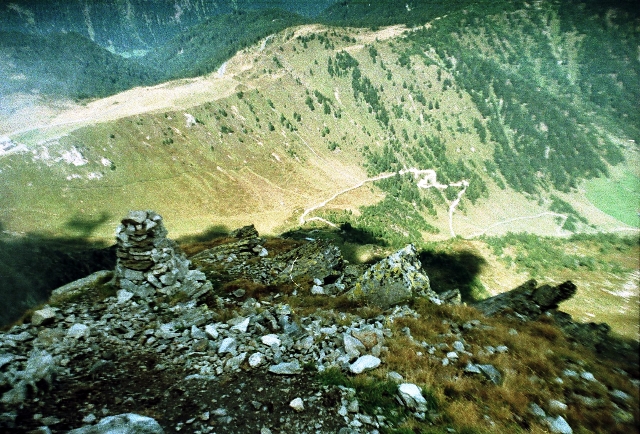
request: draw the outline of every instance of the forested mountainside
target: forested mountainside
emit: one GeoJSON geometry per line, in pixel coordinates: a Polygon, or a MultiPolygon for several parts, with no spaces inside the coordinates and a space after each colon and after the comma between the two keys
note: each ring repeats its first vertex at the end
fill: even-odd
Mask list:
{"type": "MultiPolygon", "coordinates": [[[[4,37],[5,43],[36,45],[41,51],[5,50],[5,55],[47,71],[46,85],[66,89],[59,76],[84,87],[83,95],[102,92],[100,84],[120,88],[165,76],[181,77],[216,72],[192,83],[178,82],[86,105],[111,104],[78,124],[61,119],[58,123],[71,126],[60,134],[32,131],[9,138],[5,149],[19,149],[23,141],[30,152],[3,156],[6,204],[3,218],[6,226],[25,229],[26,196],[43,202],[43,219],[55,214],[68,219],[70,210],[96,217],[144,198],[151,207],[162,197],[162,205],[178,211],[187,195],[199,198],[189,215],[241,216],[257,208],[272,214],[270,229],[312,217],[303,209],[329,196],[329,186],[347,188],[363,182],[370,193],[349,206],[314,207],[314,213],[337,224],[350,224],[396,244],[431,233],[478,234],[500,219],[542,213],[564,232],[592,230],[607,219],[596,208],[631,226],[637,225],[636,205],[628,200],[612,206],[611,200],[636,189],[634,169],[622,164],[637,152],[640,124],[634,105],[640,98],[637,14],[593,4],[512,3],[505,9],[490,9],[470,1],[469,5],[411,28],[396,27],[368,29],[308,24],[296,27],[302,17],[277,11],[237,12],[208,19],[148,55],[143,63],[101,51],[79,35],[51,36],[45,40],[4,37]],[[608,195],[586,197],[582,181],[594,178],[594,191],[603,186],[596,181],[613,177],[628,182],[608,186],[608,195]],[[517,198],[514,208],[481,223],[478,219],[506,197],[517,198]],[[134,106],[137,115],[112,115],[110,123],[101,122],[101,115],[134,106]],[[220,67],[234,46],[246,48],[220,67]],[[234,182],[223,181],[229,169],[234,182]],[[224,198],[235,197],[230,209],[224,198]],[[277,192],[278,201],[264,200],[277,192]],[[465,214],[454,225],[455,213],[465,214]]],[[[30,81],[9,61],[10,80],[25,85],[30,81]]],[[[51,220],[44,227],[62,227],[51,220]]]]}
{"type": "Polygon", "coordinates": [[[121,1],[101,0],[88,2],[79,0],[66,1],[62,0],[41,1],[37,0],[16,0],[0,5],[0,20],[4,31],[16,31],[24,34],[43,35],[64,32],[72,32],[80,34],[90,39],[99,45],[119,53],[132,53],[137,50],[147,50],[162,45],[183,31],[213,16],[239,11],[258,10],[268,8],[276,8],[293,12],[305,16],[315,16],[335,1],[331,0],[300,0],[293,2],[282,0],[192,0],[188,1],[172,0],[147,1],[143,0],[125,0],[121,1]]]}

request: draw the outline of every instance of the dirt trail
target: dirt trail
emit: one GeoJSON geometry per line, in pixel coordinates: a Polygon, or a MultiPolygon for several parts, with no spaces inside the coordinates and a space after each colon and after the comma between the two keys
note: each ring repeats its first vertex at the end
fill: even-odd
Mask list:
{"type": "Polygon", "coordinates": [[[318,209],[322,208],[339,196],[359,188],[368,183],[375,181],[409,173],[413,174],[414,178],[418,179],[416,186],[423,189],[436,188],[442,190],[452,187],[462,187],[456,198],[449,205],[449,224],[451,236],[454,239],[456,235],[453,226],[453,214],[460,201],[465,193],[470,182],[463,180],[449,184],[442,184],[437,181],[437,174],[435,170],[431,169],[423,169],[409,168],[403,169],[398,172],[382,174],[371,178],[366,179],[355,185],[347,188],[336,193],[329,198],[322,202],[304,210],[303,214],[299,217],[299,224],[302,225],[306,222],[311,221],[320,221],[333,227],[337,227],[334,223],[319,217],[305,218],[308,214],[318,209]]]}

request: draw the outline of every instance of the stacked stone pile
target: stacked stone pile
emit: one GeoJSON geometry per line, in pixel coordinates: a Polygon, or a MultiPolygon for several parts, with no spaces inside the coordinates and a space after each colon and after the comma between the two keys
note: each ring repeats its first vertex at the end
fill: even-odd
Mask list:
{"type": "Polygon", "coordinates": [[[172,240],[167,238],[167,231],[163,224],[161,216],[152,211],[131,211],[122,221],[116,230],[117,248],[117,262],[115,272],[116,283],[121,289],[139,297],[147,299],[157,294],[172,295],[179,292],[185,293],[189,298],[196,299],[212,289],[211,283],[207,281],[205,275],[200,270],[190,270],[191,263],[172,240]]]}

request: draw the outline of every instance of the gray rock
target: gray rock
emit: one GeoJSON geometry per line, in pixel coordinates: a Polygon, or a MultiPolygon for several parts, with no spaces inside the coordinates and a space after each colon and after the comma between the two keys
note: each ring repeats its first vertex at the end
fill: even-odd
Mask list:
{"type": "Polygon", "coordinates": [[[101,270],[86,277],[67,284],[54,290],[53,291],[50,298],[50,302],[54,304],[58,304],[68,299],[83,293],[86,291],[96,287],[99,283],[108,281],[112,278],[114,274],[112,270],[101,270]]]}
{"type": "MultiPolygon", "coordinates": [[[[625,403],[631,400],[632,396],[620,390],[616,389],[608,393],[610,394],[610,395],[613,400],[618,402],[619,403],[625,403]]],[[[2,361],[1,363],[2,356],[0,356],[0,368],[2,365],[2,361]]]]}
{"type": "Polygon", "coordinates": [[[417,385],[410,383],[403,383],[398,386],[398,392],[401,399],[405,406],[411,410],[415,412],[426,412],[428,409],[428,404],[422,393],[420,389],[417,385]]]}
{"type": "Polygon", "coordinates": [[[546,417],[546,413],[545,412],[538,404],[534,403],[533,402],[530,406],[530,410],[532,414],[539,417],[544,418],[546,417]]]}
{"type": "Polygon", "coordinates": [[[444,304],[459,305],[462,303],[461,296],[459,289],[452,289],[438,294],[438,297],[444,304]]]}
{"type": "Polygon", "coordinates": [[[192,325],[190,332],[190,334],[191,338],[196,339],[205,339],[207,338],[207,334],[196,326],[192,325]]]}
{"type": "Polygon", "coordinates": [[[260,353],[261,352],[256,352],[250,356],[248,362],[250,366],[254,368],[259,366],[264,362],[265,358],[264,354],[260,353]]]}
{"type": "Polygon", "coordinates": [[[380,365],[381,361],[379,358],[371,355],[364,355],[360,357],[348,367],[350,371],[355,374],[360,374],[366,370],[375,369],[380,365]]]}
{"type": "Polygon", "coordinates": [[[562,413],[566,411],[568,407],[566,404],[560,401],[553,399],[551,399],[548,404],[549,411],[552,413],[562,413]]]}
{"type": "Polygon", "coordinates": [[[478,365],[470,363],[469,362],[465,368],[465,372],[475,374],[482,374],[482,372],[478,366],[478,365]]]}
{"type": "Polygon", "coordinates": [[[217,339],[219,335],[219,334],[215,326],[210,324],[205,326],[205,332],[209,337],[213,339],[217,339]]]}
{"type": "Polygon", "coordinates": [[[237,342],[235,338],[229,337],[224,339],[223,340],[218,349],[218,354],[233,353],[234,353],[237,347],[237,342]]]}
{"type": "Polygon", "coordinates": [[[573,430],[562,416],[558,416],[555,418],[551,417],[547,418],[547,422],[552,433],[565,434],[572,434],[573,430]]]}
{"type": "Polygon", "coordinates": [[[452,345],[454,350],[458,352],[462,352],[465,351],[465,347],[463,343],[460,341],[455,341],[452,345]]]}
{"type": "Polygon", "coordinates": [[[345,351],[348,356],[352,359],[358,358],[361,354],[366,352],[366,348],[362,342],[349,334],[350,333],[344,333],[343,338],[343,342],[345,351]]]}
{"type": "Polygon", "coordinates": [[[580,375],[581,378],[587,381],[592,382],[597,382],[597,380],[592,373],[588,372],[582,372],[580,375]]]}
{"type": "Polygon", "coordinates": [[[225,368],[223,368],[227,371],[234,371],[238,369],[247,357],[247,352],[243,352],[236,356],[229,359],[225,362],[225,368]]]}
{"type": "Polygon", "coordinates": [[[13,361],[16,357],[15,355],[7,353],[3,354],[0,354],[0,367],[1,369],[4,365],[8,364],[13,361]]]}
{"type": "Polygon", "coordinates": [[[377,329],[370,325],[364,325],[357,329],[355,328],[350,330],[351,335],[355,338],[359,340],[366,348],[366,349],[370,350],[376,346],[384,344],[384,337],[382,329],[377,329]]]}
{"type": "Polygon", "coordinates": [[[284,375],[291,375],[301,373],[302,369],[298,361],[296,360],[292,362],[285,362],[270,366],[268,371],[275,374],[284,375]]]}
{"type": "Polygon", "coordinates": [[[300,412],[304,410],[304,403],[302,399],[303,398],[298,397],[294,399],[289,403],[289,406],[295,410],[295,411],[300,412]]]}
{"type": "Polygon", "coordinates": [[[421,271],[421,264],[417,257],[417,252],[414,246],[411,244],[370,267],[356,282],[353,288],[346,293],[351,300],[361,300],[385,309],[401,303],[405,303],[417,296],[426,296],[431,299],[438,300],[437,294],[431,290],[428,276],[421,271]]]}
{"type": "Polygon", "coordinates": [[[398,373],[394,371],[390,371],[387,375],[387,379],[392,381],[396,383],[401,383],[405,380],[404,379],[401,374],[398,373]]]}
{"type": "Polygon", "coordinates": [[[90,328],[84,324],[76,323],[69,328],[67,332],[67,337],[77,339],[83,338],[86,339],[90,336],[90,328]]]}
{"type": "Polygon", "coordinates": [[[122,224],[128,224],[130,223],[134,225],[138,225],[144,223],[149,216],[149,212],[145,211],[137,210],[129,211],[128,215],[123,219],[122,224]]]}
{"type": "Polygon", "coordinates": [[[114,416],[110,416],[102,419],[95,425],[87,426],[69,431],[68,434],[163,434],[164,432],[160,425],[152,418],[131,413],[127,413],[114,416]]]}
{"type": "Polygon", "coordinates": [[[489,380],[496,385],[501,385],[503,380],[502,375],[493,365],[487,364],[481,364],[477,365],[485,376],[489,380]]]}
{"type": "Polygon", "coordinates": [[[345,265],[340,249],[334,245],[326,241],[311,241],[288,252],[278,255],[274,259],[274,263],[281,263],[286,264],[272,283],[277,284],[294,281],[299,284],[313,282],[313,278],[326,281],[329,276],[334,280],[340,276],[345,265]]]}
{"type": "Polygon", "coordinates": [[[577,292],[577,287],[571,281],[567,281],[555,287],[548,285],[537,287],[537,281],[532,279],[510,291],[483,300],[473,305],[487,316],[491,316],[503,313],[512,312],[526,319],[534,319],[540,316],[544,312],[557,308],[559,303],[572,297],[577,292]]]}
{"type": "Polygon", "coordinates": [[[251,224],[232,231],[229,234],[230,237],[241,239],[252,239],[259,238],[259,234],[257,230],[253,224],[251,224]]]}
{"type": "Polygon", "coordinates": [[[36,311],[32,314],[31,320],[31,324],[34,326],[47,325],[53,323],[55,319],[57,309],[51,307],[46,304],[43,308],[36,311]]]}
{"type": "Polygon", "coordinates": [[[281,344],[281,339],[275,334],[269,334],[261,337],[261,342],[266,345],[270,347],[279,347],[281,344]]]}
{"type": "Polygon", "coordinates": [[[120,304],[128,302],[135,294],[124,289],[122,289],[117,291],[117,303],[120,304]]]}
{"type": "Polygon", "coordinates": [[[481,374],[485,376],[488,380],[497,385],[502,384],[502,375],[493,365],[487,364],[476,364],[468,363],[465,368],[465,372],[475,374],[481,374]]]}
{"type": "Polygon", "coordinates": [[[27,389],[29,387],[36,392],[38,391],[38,385],[44,384],[48,387],[50,387],[56,374],[58,369],[51,354],[43,350],[33,350],[26,364],[25,370],[20,372],[18,376],[19,380],[14,382],[13,389],[5,393],[0,400],[0,402],[7,404],[18,404],[22,402],[26,399],[27,389]]]}
{"type": "Polygon", "coordinates": [[[250,322],[250,318],[240,318],[236,319],[235,324],[231,327],[231,331],[232,330],[238,331],[242,333],[246,333],[250,322]]]}

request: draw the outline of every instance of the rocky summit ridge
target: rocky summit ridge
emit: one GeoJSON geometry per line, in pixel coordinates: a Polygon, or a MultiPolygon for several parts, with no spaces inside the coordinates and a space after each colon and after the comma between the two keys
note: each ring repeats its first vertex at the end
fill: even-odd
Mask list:
{"type": "MultiPolygon", "coordinates": [[[[510,353],[508,345],[477,347],[464,338],[470,333],[493,329],[481,319],[458,322],[442,320],[447,330],[431,343],[414,338],[415,329],[396,325],[425,317],[413,305],[419,302],[441,307],[461,304],[459,291],[437,294],[423,271],[414,246],[409,245],[372,265],[349,264],[331,242],[309,239],[267,244],[252,225],[236,230],[215,245],[188,258],[168,236],[161,216],[151,211],[131,211],[116,229],[117,259],[115,270],[105,270],[55,290],[49,303],[0,336],[0,428],[3,432],[144,433],[179,432],[208,433],[365,433],[390,432],[409,418],[429,426],[447,426],[427,390],[399,373],[388,369],[382,382],[391,385],[393,409],[369,408],[355,386],[359,377],[383,368],[393,354],[392,341],[400,336],[421,349],[420,356],[440,366],[456,366],[461,375],[477,378],[499,388],[511,374],[486,361],[510,353]],[[316,299],[318,310],[297,309],[288,301],[297,296],[316,299]],[[370,309],[367,315],[325,306],[338,299],[349,305],[370,309]],[[352,386],[319,381],[318,376],[353,379],[352,386]]],[[[559,303],[575,294],[576,286],[569,281],[555,287],[531,281],[510,292],[479,302],[476,308],[486,316],[506,315],[523,322],[554,315],[565,330],[596,349],[604,342],[609,331],[606,325],[580,325],[556,310],[559,303]]],[[[573,432],[558,403],[529,403],[533,420],[555,433],[573,432]]],[[[614,406],[615,421],[623,427],[633,423],[634,396],[617,389],[608,391],[610,398],[597,404],[614,406]]],[[[599,384],[592,373],[579,366],[564,371],[559,381],[599,384]]]]}

